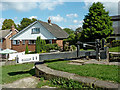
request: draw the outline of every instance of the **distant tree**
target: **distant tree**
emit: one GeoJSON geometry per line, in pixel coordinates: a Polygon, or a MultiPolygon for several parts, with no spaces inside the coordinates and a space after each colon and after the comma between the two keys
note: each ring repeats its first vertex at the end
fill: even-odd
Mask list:
{"type": "Polygon", "coordinates": [[[75,39],[75,34],[73,32],[72,35],[71,33],[67,39],[64,39],[65,42],[69,42],[70,45],[75,45],[76,40],[75,39]]]}
{"type": "Polygon", "coordinates": [[[75,31],[75,33],[79,33],[82,32],[83,28],[82,27],[78,27],[75,31]]]}
{"type": "Polygon", "coordinates": [[[68,28],[64,28],[63,30],[69,34],[71,34],[75,32],[73,30],[68,28]]]}
{"type": "Polygon", "coordinates": [[[11,29],[11,25],[12,27],[13,23],[16,29],[16,25],[12,19],[6,19],[3,21],[2,30],[9,29],[11,29]]]}
{"type": "Polygon", "coordinates": [[[31,19],[27,18],[23,18],[20,23],[20,24],[17,25],[17,28],[19,31],[23,29],[29,25],[37,20],[38,19],[33,18],[31,19]]]}
{"type": "Polygon", "coordinates": [[[28,45],[26,45],[25,54],[28,54],[29,52],[28,45]]]}
{"type": "Polygon", "coordinates": [[[95,39],[99,39],[106,38],[111,35],[113,31],[111,17],[109,17],[109,12],[105,10],[105,9],[102,3],[98,2],[97,3],[93,3],[91,7],[90,6],[88,15],[85,16],[83,24],[83,29],[81,37],[81,41],[85,42],[86,41],[95,41],[95,39]]]}

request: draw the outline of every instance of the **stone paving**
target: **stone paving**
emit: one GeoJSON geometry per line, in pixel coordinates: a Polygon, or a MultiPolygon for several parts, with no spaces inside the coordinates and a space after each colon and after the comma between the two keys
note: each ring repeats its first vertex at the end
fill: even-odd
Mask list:
{"type": "Polygon", "coordinates": [[[103,61],[98,61],[94,59],[87,60],[83,60],[80,59],[76,60],[71,60],[70,63],[67,64],[81,65],[86,64],[99,64],[112,65],[120,65],[120,62],[109,62],[102,60],[103,61]]]}
{"type": "Polygon", "coordinates": [[[43,64],[39,64],[41,65],[36,65],[35,69],[36,67],[36,74],[37,76],[41,76],[43,74],[45,78],[51,79],[50,78],[51,76],[51,78],[55,76],[57,77],[61,77],[75,80],[76,81],[88,84],[89,85],[93,85],[98,87],[107,88],[118,88],[118,87],[120,84],[106,81],[100,80],[96,78],[91,77],[87,77],[81,76],[71,73],[61,71],[55,70],[52,69],[48,67],[43,64]]]}

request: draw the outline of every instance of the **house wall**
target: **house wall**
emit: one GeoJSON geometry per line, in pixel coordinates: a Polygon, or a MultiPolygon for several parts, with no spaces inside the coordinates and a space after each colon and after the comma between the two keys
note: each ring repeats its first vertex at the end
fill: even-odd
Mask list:
{"type": "MultiPolygon", "coordinates": [[[[18,51],[18,52],[22,52],[25,51],[26,47],[26,45],[28,45],[29,51],[35,51],[35,44],[28,44],[28,42],[30,41],[26,40],[24,45],[23,45],[21,40],[19,45],[12,45],[12,49],[18,51]]],[[[52,42],[58,44],[58,46],[62,48],[63,46],[63,40],[52,40],[52,42]]]]}
{"type": "Polygon", "coordinates": [[[26,45],[28,45],[29,51],[35,51],[35,44],[28,44],[28,40],[26,40],[24,45],[23,43],[22,45],[22,41],[21,40],[19,45],[12,45],[12,49],[17,51],[20,52],[25,51],[26,47],[26,45]]]}
{"type": "Polygon", "coordinates": [[[63,46],[63,40],[56,40],[56,44],[58,44],[58,46],[62,48],[63,46]]]}

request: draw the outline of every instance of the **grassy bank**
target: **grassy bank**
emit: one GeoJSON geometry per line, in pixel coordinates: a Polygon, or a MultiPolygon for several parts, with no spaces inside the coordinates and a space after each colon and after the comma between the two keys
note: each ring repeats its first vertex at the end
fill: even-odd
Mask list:
{"type": "Polygon", "coordinates": [[[32,69],[34,65],[35,64],[29,64],[31,63],[27,64],[22,64],[12,65],[4,66],[0,67],[2,70],[2,74],[1,72],[0,77],[2,81],[1,83],[0,81],[0,83],[4,84],[5,83],[10,83],[17,80],[22,78],[27,77],[34,75],[35,75],[34,69],[32,69]]]}
{"type": "Polygon", "coordinates": [[[47,67],[49,67],[56,70],[60,70],[63,71],[77,74],[81,76],[85,76],[98,78],[98,79],[111,81],[115,82],[119,82],[120,84],[120,80],[118,78],[118,66],[110,65],[100,65],[94,64],[80,65],[74,65],[66,64],[70,61],[58,61],[56,62],[45,63],[49,66],[47,67]]]}
{"type": "Polygon", "coordinates": [[[116,47],[109,48],[110,53],[111,52],[120,52],[120,46],[116,47]]]}

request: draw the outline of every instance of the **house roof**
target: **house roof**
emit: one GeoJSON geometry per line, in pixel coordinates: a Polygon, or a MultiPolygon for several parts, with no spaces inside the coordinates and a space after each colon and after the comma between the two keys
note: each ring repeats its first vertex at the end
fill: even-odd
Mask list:
{"type": "Polygon", "coordinates": [[[5,30],[0,30],[0,39],[3,38],[4,38],[12,31],[9,29],[5,30]]]}
{"type": "Polygon", "coordinates": [[[32,26],[36,23],[38,22],[45,28],[54,36],[59,39],[63,39],[68,37],[69,35],[57,25],[55,24],[48,24],[47,22],[39,21],[41,20],[37,21],[39,20],[36,21],[29,25],[18,33],[12,37],[10,38],[12,39],[24,31],[28,28],[32,26]]]}
{"type": "MultiPolygon", "coordinates": [[[[11,31],[12,33],[11,29],[8,29],[4,30],[0,30],[0,39],[3,38],[7,37],[8,33],[9,35],[11,31]]],[[[19,31],[15,29],[16,32],[20,32],[19,31]]]]}
{"type": "Polygon", "coordinates": [[[57,25],[55,24],[50,24],[46,22],[40,21],[39,21],[48,31],[49,29],[49,33],[50,31],[55,37],[60,39],[61,38],[67,38],[69,35],[57,25]]]}

